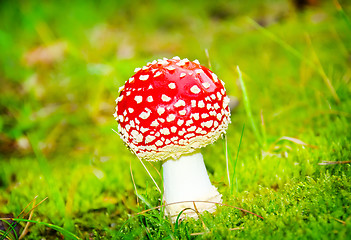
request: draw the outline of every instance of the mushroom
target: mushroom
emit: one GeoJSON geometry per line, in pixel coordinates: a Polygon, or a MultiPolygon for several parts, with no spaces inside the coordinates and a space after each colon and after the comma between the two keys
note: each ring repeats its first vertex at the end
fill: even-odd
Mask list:
{"type": "Polygon", "coordinates": [[[135,73],[120,89],[120,94],[116,101],[117,106],[114,116],[118,123],[118,132],[121,138],[131,151],[135,153],[139,158],[149,161],[163,161],[163,175],[165,210],[174,222],[179,214],[184,208],[191,208],[197,211],[186,209],[180,218],[189,217],[197,218],[197,214],[205,211],[212,212],[216,211],[216,206],[213,202],[222,203],[222,196],[210,182],[202,156],[199,149],[214,142],[225,133],[230,122],[229,99],[226,94],[224,84],[212,71],[201,65],[197,60],[191,61],[176,57],[169,59],[155,60],[142,68],[135,69],[135,73]]]}

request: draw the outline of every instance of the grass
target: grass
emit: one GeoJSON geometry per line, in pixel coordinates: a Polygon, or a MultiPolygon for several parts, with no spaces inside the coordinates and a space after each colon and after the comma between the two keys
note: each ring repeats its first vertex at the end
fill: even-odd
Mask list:
{"type": "Polygon", "coordinates": [[[63,1],[59,3],[32,1],[5,1],[0,8],[0,85],[0,236],[18,239],[23,231],[26,239],[55,239],[63,236],[67,239],[133,239],[137,238],[160,239],[221,239],[225,238],[260,239],[346,239],[351,238],[351,125],[350,15],[351,5],[346,1],[326,1],[299,11],[290,1],[251,1],[245,4],[238,1],[192,1],[185,4],[168,1],[105,1],[99,4],[93,1],[63,1]],[[197,220],[192,219],[172,224],[162,211],[162,195],[156,186],[162,188],[161,163],[144,163],[154,180],[153,182],[143,165],[123,144],[117,135],[111,130],[117,127],[112,115],[119,87],[133,74],[133,70],[154,59],[177,56],[182,58],[199,59],[202,64],[210,67],[225,83],[229,95],[238,97],[240,104],[233,110],[231,123],[226,136],[227,142],[220,140],[202,150],[211,180],[223,195],[225,205],[218,206],[216,215],[205,213],[197,220]],[[36,196],[40,204],[30,208],[36,196]]]}

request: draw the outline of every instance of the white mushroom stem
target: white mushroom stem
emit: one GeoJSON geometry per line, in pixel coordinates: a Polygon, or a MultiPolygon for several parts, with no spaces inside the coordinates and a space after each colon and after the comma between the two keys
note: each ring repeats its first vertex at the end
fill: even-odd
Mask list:
{"type": "MultiPolygon", "coordinates": [[[[190,208],[194,210],[187,210],[183,212],[180,218],[191,217],[196,218],[199,216],[195,211],[195,207],[193,202],[183,202],[184,201],[207,201],[220,203],[222,202],[221,195],[211,183],[204,163],[202,154],[199,152],[196,153],[185,155],[176,160],[170,159],[163,163],[164,198],[165,203],[168,204],[165,209],[166,213],[170,216],[173,222],[177,219],[178,214],[185,208],[190,208]],[[176,204],[172,204],[170,203],[182,202],[176,204]]],[[[213,213],[216,209],[216,204],[200,202],[195,202],[196,210],[200,213],[207,211],[213,213]]]]}

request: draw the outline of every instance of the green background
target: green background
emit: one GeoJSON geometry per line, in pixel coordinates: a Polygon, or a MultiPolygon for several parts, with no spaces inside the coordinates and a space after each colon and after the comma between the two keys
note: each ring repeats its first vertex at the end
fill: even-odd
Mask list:
{"type": "MultiPolygon", "coordinates": [[[[345,239],[351,237],[351,165],[351,67],[351,6],[349,1],[155,1],[0,1],[0,217],[7,213],[26,220],[33,213],[26,239],[55,239],[63,235],[67,238],[101,239],[106,238],[190,239],[197,238],[214,239],[233,238],[256,239],[345,239]],[[206,213],[197,221],[192,219],[173,225],[158,208],[147,212],[141,211],[161,205],[162,196],[139,161],[123,144],[120,138],[110,129],[118,129],[113,114],[119,87],[134,74],[133,70],[155,59],[174,56],[198,60],[214,72],[225,82],[228,95],[237,97],[239,104],[232,112],[232,122],[227,132],[226,141],[222,139],[202,150],[210,179],[223,195],[225,206],[220,206],[215,215],[206,213]],[[235,66],[240,66],[246,88],[244,90],[235,66]],[[238,207],[260,215],[263,219],[232,207],[238,207]],[[230,184],[227,176],[226,159],[227,151],[229,164],[230,184]],[[31,211],[36,196],[35,204],[48,197],[31,211]],[[242,141],[238,152],[241,135],[242,141]]],[[[162,187],[161,163],[145,164],[158,184],[162,187]]],[[[19,238],[13,232],[6,236],[13,239],[19,238]]],[[[22,220],[19,235],[26,223],[22,220]]],[[[0,226],[0,239],[5,230],[0,226]]]]}

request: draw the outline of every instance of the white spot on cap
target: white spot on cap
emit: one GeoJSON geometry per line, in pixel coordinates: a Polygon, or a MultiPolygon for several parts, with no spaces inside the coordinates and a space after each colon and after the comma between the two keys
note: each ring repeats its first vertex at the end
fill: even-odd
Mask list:
{"type": "Polygon", "coordinates": [[[163,60],[159,59],[161,60],[158,60],[158,63],[163,65],[168,64],[168,63],[167,59],[163,60]]]}
{"type": "Polygon", "coordinates": [[[194,113],[190,115],[192,116],[190,117],[192,117],[196,120],[199,120],[199,113],[194,113]]]}
{"type": "Polygon", "coordinates": [[[182,126],[184,122],[184,120],[180,119],[178,119],[177,124],[178,126],[182,126]]]}
{"type": "Polygon", "coordinates": [[[137,104],[141,103],[142,101],[142,96],[135,96],[134,100],[138,103],[137,104]]]}
{"type": "Polygon", "coordinates": [[[172,66],[171,66],[164,67],[170,71],[174,70],[176,69],[172,66]]]}
{"type": "Polygon", "coordinates": [[[214,81],[214,82],[218,82],[218,78],[216,74],[215,73],[211,73],[212,77],[214,81]]]}
{"type": "Polygon", "coordinates": [[[195,73],[199,74],[204,72],[203,71],[202,69],[201,69],[195,69],[195,73]]]}
{"type": "Polygon", "coordinates": [[[146,119],[150,116],[150,112],[143,112],[138,116],[141,118],[145,120],[146,119]]]}
{"type": "Polygon", "coordinates": [[[193,126],[187,129],[188,132],[192,132],[196,130],[196,126],[193,126]]]}
{"type": "Polygon", "coordinates": [[[171,59],[177,60],[180,60],[179,56],[176,56],[171,59]]]}
{"type": "Polygon", "coordinates": [[[157,73],[153,76],[156,77],[157,77],[161,75],[162,73],[163,72],[160,71],[156,72],[157,73]]]}
{"type": "Polygon", "coordinates": [[[179,113],[181,115],[185,115],[186,114],[186,110],[182,109],[184,110],[180,110],[179,113]]]}
{"type": "Polygon", "coordinates": [[[200,89],[197,85],[195,85],[191,87],[190,90],[192,93],[196,94],[200,93],[201,90],[200,89]]]}
{"type": "Polygon", "coordinates": [[[134,72],[136,73],[137,72],[142,69],[140,68],[135,68],[134,72]]]}
{"type": "Polygon", "coordinates": [[[171,122],[171,121],[175,120],[176,116],[175,114],[169,114],[167,117],[167,122],[171,122]]]}
{"type": "Polygon", "coordinates": [[[135,140],[139,143],[143,141],[143,135],[138,132],[139,131],[133,130],[131,133],[131,134],[135,140]]]}
{"type": "Polygon", "coordinates": [[[214,126],[215,128],[218,127],[219,123],[216,121],[214,121],[214,126]]]}
{"type": "Polygon", "coordinates": [[[201,64],[200,63],[196,58],[193,62],[197,64],[201,64]]]}
{"type": "MultiPolygon", "coordinates": [[[[147,70],[149,68],[147,66],[143,66],[142,69],[143,70],[147,70]]],[[[150,63],[147,63],[148,66],[150,63]]]]}
{"type": "Polygon", "coordinates": [[[161,145],[162,147],[163,143],[161,140],[157,140],[159,141],[156,141],[155,145],[160,147],[161,145]]]}
{"type": "Polygon", "coordinates": [[[230,99],[226,96],[225,98],[224,96],[223,103],[223,108],[226,108],[228,105],[230,101],[230,99]]]}
{"type": "Polygon", "coordinates": [[[165,135],[169,135],[170,133],[169,129],[167,128],[163,128],[160,130],[161,134],[165,135]]]}
{"type": "Polygon", "coordinates": [[[130,77],[132,78],[129,78],[129,83],[135,82],[133,81],[135,80],[134,77],[130,77]]]}
{"type": "Polygon", "coordinates": [[[171,98],[164,94],[162,94],[161,98],[164,102],[168,102],[172,99],[171,98]]]}
{"type": "Polygon", "coordinates": [[[185,106],[185,101],[180,99],[181,100],[179,100],[173,105],[176,107],[177,107],[185,106]]]}
{"type": "Polygon", "coordinates": [[[201,84],[205,87],[204,88],[208,89],[210,87],[210,83],[206,82],[204,82],[201,84]]]}
{"type": "Polygon", "coordinates": [[[189,133],[184,136],[186,138],[190,138],[195,136],[195,134],[193,133],[189,133]]]}
{"type": "Polygon", "coordinates": [[[193,124],[193,120],[189,119],[191,120],[187,120],[185,125],[187,126],[191,126],[189,125],[193,124]]]}
{"type": "Polygon", "coordinates": [[[205,102],[204,104],[203,100],[200,100],[198,103],[198,107],[200,108],[204,108],[205,106],[205,102]]]}
{"type": "Polygon", "coordinates": [[[177,131],[177,127],[173,126],[171,128],[171,132],[174,133],[177,131]]]}
{"type": "Polygon", "coordinates": [[[175,83],[171,82],[173,83],[169,83],[168,86],[170,89],[175,89],[176,87],[175,83]]]}
{"type": "Polygon", "coordinates": [[[124,85],[120,87],[118,91],[119,92],[123,91],[125,87],[124,85]]]}
{"type": "Polygon", "coordinates": [[[133,120],[132,120],[129,122],[130,126],[134,128],[135,126],[135,124],[133,120]]]}
{"type": "Polygon", "coordinates": [[[144,81],[148,79],[149,77],[149,75],[140,75],[139,78],[140,80],[144,81]]]}
{"type": "Polygon", "coordinates": [[[150,129],[142,127],[141,126],[140,130],[143,134],[144,133],[150,129]]]}
{"type": "Polygon", "coordinates": [[[196,107],[196,100],[191,100],[191,105],[192,107],[196,107]]]}
{"type": "Polygon", "coordinates": [[[219,112],[216,116],[219,122],[220,120],[221,122],[222,116],[221,112],[220,114],[219,112]]]}
{"type": "Polygon", "coordinates": [[[150,125],[150,126],[157,127],[159,124],[157,120],[154,120],[150,125]]]}
{"type": "Polygon", "coordinates": [[[182,78],[186,76],[186,73],[182,72],[180,75],[180,78],[182,78]]]}
{"type": "Polygon", "coordinates": [[[212,99],[213,100],[217,99],[216,98],[215,94],[211,94],[211,96],[210,96],[212,99]]]}
{"type": "MultiPolygon", "coordinates": [[[[129,133],[130,126],[128,123],[126,126],[126,129],[129,133]]],[[[119,124],[118,126],[120,126],[119,124]]]]}
{"type": "Polygon", "coordinates": [[[201,114],[201,118],[205,119],[206,118],[210,116],[206,113],[202,113],[204,114],[201,114]]]}
{"type": "Polygon", "coordinates": [[[222,96],[220,92],[217,92],[217,96],[218,100],[221,100],[222,98],[222,96]]]}
{"type": "Polygon", "coordinates": [[[132,108],[128,108],[129,113],[133,113],[134,111],[134,109],[132,108]]]}
{"type": "Polygon", "coordinates": [[[161,115],[165,112],[165,108],[161,107],[159,107],[157,108],[157,112],[160,116],[161,115]]]}
{"type": "Polygon", "coordinates": [[[157,138],[154,136],[148,135],[147,137],[146,135],[145,142],[146,143],[147,143],[151,142],[157,138]]]}
{"type": "Polygon", "coordinates": [[[203,127],[211,128],[213,124],[213,120],[208,120],[210,121],[202,122],[201,125],[203,127]]]}
{"type": "Polygon", "coordinates": [[[148,102],[153,102],[153,97],[152,96],[148,96],[147,99],[148,102]]]}
{"type": "Polygon", "coordinates": [[[115,101],[116,103],[120,102],[123,98],[123,95],[120,95],[122,96],[117,97],[115,101]]]}
{"type": "Polygon", "coordinates": [[[185,64],[186,63],[182,60],[181,60],[175,64],[179,66],[184,66],[185,64]]]}

